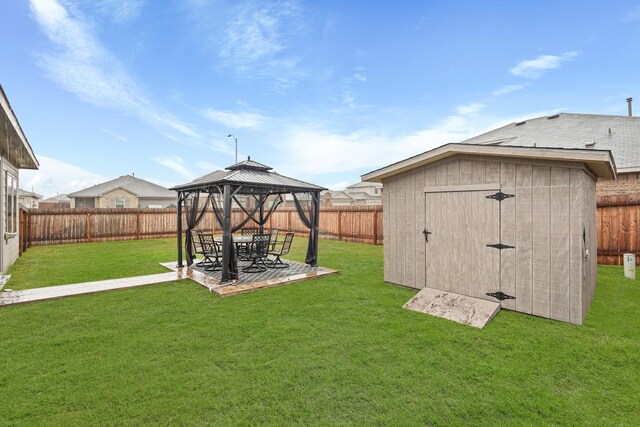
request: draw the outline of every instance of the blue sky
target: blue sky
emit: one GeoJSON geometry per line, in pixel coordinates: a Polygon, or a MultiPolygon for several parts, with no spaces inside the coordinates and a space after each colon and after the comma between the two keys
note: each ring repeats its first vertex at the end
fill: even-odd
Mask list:
{"type": "Polygon", "coordinates": [[[41,170],[21,172],[21,187],[47,196],[69,192],[129,173],[169,187],[235,163],[232,133],[238,137],[240,159],[248,155],[284,174],[336,189],[358,182],[361,174],[448,142],[455,142],[510,122],[562,111],[566,112],[626,115],[626,98],[635,95],[640,110],[640,2],[410,1],[396,2],[141,0],[9,0],[0,5],[0,81],[41,164],[41,170]]]}

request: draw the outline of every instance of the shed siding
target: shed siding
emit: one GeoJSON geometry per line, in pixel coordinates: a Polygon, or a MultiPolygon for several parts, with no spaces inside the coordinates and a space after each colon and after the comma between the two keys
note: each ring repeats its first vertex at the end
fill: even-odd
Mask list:
{"type": "MultiPolygon", "coordinates": [[[[534,207],[532,201],[532,166],[519,164],[516,167],[516,197],[514,198],[516,206],[516,237],[515,244],[516,264],[515,268],[516,274],[516,310],[525,313],[532,313],[532,298],[533,246],[532,242],[533,232],[533,227],[532,216],[534,207]]],[[[512,200],[507,199],[504,203],[508,203],[512,200]]]]}
{"type": "Polygon", "coordinates": [[[536,209],[533,209],[533,299],[532,304],[533,314],[544,317],[549,317],[550,311],[550,269],[551,265],[550,228],[551,215],[550,204],[550,190],[551,168],[542,166],[533,166],[533,205],[536,209]]]}
{"type": "MultiPolygon", "coordinates": [[[[502,192],[517,195],[500,203],[501,234],[495,240],[517,248],[498,251],[477,261],[493,264],[500,273],[500,290],[517,298],[501,302],[503,308],[574,323],[582,323],[595,290],[596,248],[595,237],[585,243],[591,254],[584,260],[583,228],[588,236],[595,236],[596,226],[595,203],[595,180],[582,169],[581,163],[510,160],[491,158],[481,159],[461,155],[436,162],[384,181],[385,281],[419,289],[423,288],[433,271],[425,257],[425,246],[422,231],[425,226],[425,209],[429,209],[429,215],[449,215],[434,205],[425,207],[424,188],[498,183],[502,192]]],[[[495,219],[486,217],[487,227],[495,219]]]]}
{"type": "Polygon", "coordinates": [[[553,255],[551,259],[551,291],[550,318],[565,321],[569,321],[569,306],[570,248],[569,235],[570,211],[569,194],[570,170],[562,168],[551,168],[551,250],[553,255]]]}
{"type": "MultiPolygon", "coordinates": [[[[516,295],[516,250],[504,250],[500,255],[501,291],[509,295],[516,295]]],[[[501,208],[501,237],[502,243],[515,246],[516,242],[516,205],[514,199],[508,199],[510,202],[503,202],[501,208]]],[[[502,162],[501,165],[501,177],[500,179],[501,191],[508,194],[516,194],[516,164],[502,162]]],[[[501,306],[507,309],[516,310],[516,305],[515,300],[503,300],[501,306]]]]}
{"type": "Polygon", "coordinates": [[[583,233],[586,229],[582,216],[583,212],[583,195],[582,188],[583,184],[582,175],[585,175],[582,171],[574,169],[570,171],[570,259],[569,268],[570,272],[569,285],[569,321],[573,323],[582,323],[582,287],[584,279],[584,254],[583,233]]]}

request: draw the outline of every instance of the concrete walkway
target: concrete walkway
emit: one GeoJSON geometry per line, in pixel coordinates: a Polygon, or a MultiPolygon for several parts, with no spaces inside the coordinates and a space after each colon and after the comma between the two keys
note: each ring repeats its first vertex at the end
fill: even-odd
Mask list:
{"type": "Polygon", "coordinates": [[[16,291],[10,291],[0,292],[0,306],[24,303],[65,297],[67,296],[87,294],[142,286],[180,280],[187,277],[178,272],[171,272],[157,274],[99,281],[65,285],[47,287],[16,291]]]}

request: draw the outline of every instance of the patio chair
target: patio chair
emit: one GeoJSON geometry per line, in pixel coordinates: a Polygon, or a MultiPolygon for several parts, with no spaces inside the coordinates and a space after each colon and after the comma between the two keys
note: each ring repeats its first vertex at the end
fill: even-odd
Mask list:
{"type": "Polygon", "coordinates": [[[272,268],[285,268],[289,267],[289,264],[283,262],[280,257],[285,255],[289,253],[294,235],[294,232],[287,232],[284,241],[277,242],[282,244],[278,247],[269,251],[268,250],[268,255],[272,255],[276,257],[275,260],[269,260],[266,263],[267,267],[272,268]]]}
{"type": "Polygon", "coordinates": [[[241,230],[241,235],[244,236],[251,236],[259,233],[259,229],[253,228],[247,228],[241,230]]]}
{"type": "Polygon", "coordinates": [[[267,270],[265,262],[268,256],[270,241],[270,234],[257,234],[253,236],[252,241],[249,247],[249,253],[247,256],[250,261],[251,259],[251,264],[242,269],[243,272],[254,273],[263,272],[267,270]]]}
{"type": "Polygon", "coordinates": [[[270,237],[271,235],[270,242],[270,250],[274,250],[276,245],[279,232],[279,230],[275,229],[271,229],[270,232],[270,237]]]}
{"type": "Polygon", "coordinates": [[[216,243],[212,234],[203,233],[199,233],[198,236],[203,256],[203,260],[197,265],[202,267],[206,271],[219,271],[222,267],[221,261],[222,255],[218,243],[216,243]]]}

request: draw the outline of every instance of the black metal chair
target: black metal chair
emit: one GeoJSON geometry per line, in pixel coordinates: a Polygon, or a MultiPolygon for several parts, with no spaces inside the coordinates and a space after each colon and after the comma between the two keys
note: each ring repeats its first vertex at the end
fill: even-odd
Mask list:
{"type": "Polygon", "coordinates": [[[270,250],[274,250],[277,242],[279,231],[280,230],[275,229],[271,229],[270,232],[270,250]]]}
{"type": "Polygon", "coordinates": [[[247,257],[252,263],[242,269],[243,272],[252,273],[265,272],[267,269],[265,262],[268,256],[270,241],[270,234],[257,234],[253,236],[252,241],[249,247],[249,252],[247,257]]]}
{"type": "Polygon", "coordinates": [[[282,242],[276,242],[282,244],[278,247],[276,243],[276,248],[269,250],[268,254],[276,257],[274,261],[269,259],[266,263],[267,267],[272,268],[285,268],[289,267],[289,264],[283,262],[280,257],[285,255],[289,253],[294,235],[293,231],[285,234],[285,238],[282,242]]]}
{"type": "Polygon", "coordinates": [[[259,233],[259,229],[253,228],[246,228],[241,230],[241,235],[244,236],[251,236],[255,235],[259,233]]]}
{"type": "Polygon", "coordinates": [[[197,264],[207,271],[217,271],[221,269],[222,265],[221,260],[222,256],[221,251],[217,242],[215,242],[213,235],[205,233],[199,233],[198,236],[203,258],[203,260],[197,264]]]}

